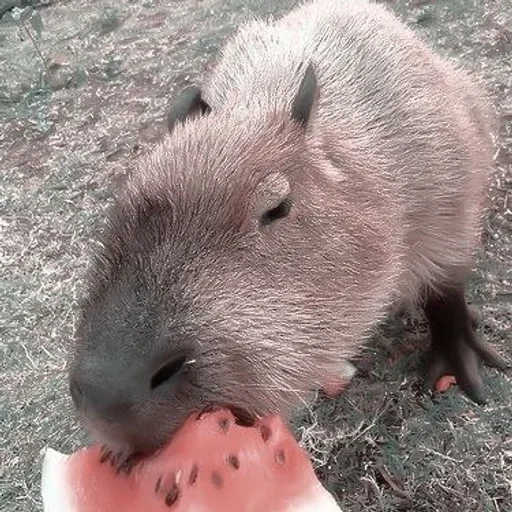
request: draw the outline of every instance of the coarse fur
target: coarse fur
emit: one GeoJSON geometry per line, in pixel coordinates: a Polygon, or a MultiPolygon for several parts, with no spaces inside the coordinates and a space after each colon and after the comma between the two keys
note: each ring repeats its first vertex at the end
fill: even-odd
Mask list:
{"type": "Polygon", "coordinates": [[[117,198],[90,274],[89,294],[83,305],[72,368],[75,400],[80,403],[82,417],[99,439],[121,450],[150,451],[159,446],[190,412],[212,404],[228,405],[256,416],[278,411],[287,418],[330,378],[337,378],[345,361],[357,354],[374,326],[395,302],[422,300],[424,293],[463,281],[474,260],[479,240],[489,174],[492,168],[492,118],[484,93],[466,74],[437,56],[385,7],[359,0],[318,0],[307,3],[277,21],[253,21],[244,26],[228,41],[200,93],[211,110],[175,124],[170,135],[141,163],[117,198]],[[317,85],[310,117],[304,127],[289,114],[308,66],[314,69],[317,85]],[[261,220],[285,202],[292,208],[270,223],[261,220]]]}

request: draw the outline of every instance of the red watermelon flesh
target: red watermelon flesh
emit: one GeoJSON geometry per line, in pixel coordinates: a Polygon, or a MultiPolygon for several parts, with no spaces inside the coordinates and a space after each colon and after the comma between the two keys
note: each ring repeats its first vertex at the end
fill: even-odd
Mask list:
{"type": "Polygon", "coordinates": [[[316,477],[306,452],[302,449],[280,417],[273,416],[256,421],[252,426],[240,425],[230,411],[222,410],[190,417],[162,450],[132,466],[126,465],[119,470],[111,457],[98,446],[81,449],[68,457],[49,449],[44,461],[42,489],[45,512],[185,512],[341,512],[333,497],[326,491],[316,477]]]}

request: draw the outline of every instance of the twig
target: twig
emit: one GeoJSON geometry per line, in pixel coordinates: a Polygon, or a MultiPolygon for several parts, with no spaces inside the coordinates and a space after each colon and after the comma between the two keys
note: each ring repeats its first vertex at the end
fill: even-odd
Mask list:
{"type": "Polygon", "coordinates": [[[377,465],[376,469],[384,480],[395,494],[400,497],[406,499],[407,501],[411,501],[410,495],[395,482],[387,470],[383,466],[377,465]]]}
{"type": "Polygon", "coordinates": [[[38,54],[40,58],[47,73],[49,74],[49,69],[47,65],[46,61],[38,45],[24,21],[24,20],[20,19],[20,23],[21,23],[23,28],[32,42],[36,51],[38,54]]]}

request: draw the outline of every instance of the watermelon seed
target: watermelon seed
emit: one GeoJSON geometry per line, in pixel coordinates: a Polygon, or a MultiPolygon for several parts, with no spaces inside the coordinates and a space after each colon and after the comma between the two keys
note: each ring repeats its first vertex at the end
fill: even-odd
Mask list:
{"type": "Polygon", "coordinates": [[[160,476],[156,482],[155,489],[155,493],[158,493],[160,489],[162,481],[162,477],[160,476]]]}
{"type": "Polygon", "coordinates": [[[218,472],[214,471],[213,473],[212,471],[212,481],[215,487],[216,487],[219,489],[223,487],[223,481],[222,477],[218,472]]]}
{"type": "Polygon", "coordinates": [[[116,474],[118,475],[122,473],[129,475],[131,471],[133,466],[129,465],[131,464],[124,463],[120,465],[119,465],[116,470],[116,474]]]}
{"type": "Polygon", "coordinates": [[[170,507],[171,506],[175,504],[178,499],[179,495],[179,489],[178,487],[175,483],[168,493],[165,500],[166,505],[170,507]]]}
{"type": "Polygon", "coordinates": [[[114,454],[113,454],[110,461],[111,462],[111,466],[116,470],[116,473],[118,471],[120,466],[125,463],[125,454],[124,456],[122,452],[118,452],[114,454]]]}
{"type": "Polygon", "coordinates": [[[275,454],[275,460],[279,465],[283,465],[285,463],[286,459],[284,451],[280,449],[281,450],[277,450],[275,454]]]}
{"type": "Polygon", "coordinates": [[[260,430],[261,436],[264,442],[266,443],[268,442],[270,438],[272,433],[270,427],[269,427],[266,425],[260,425],[260,430]]]}
{"type": "Polygon", "coordinates": [[[132,471],[136,463],[137,462],[135,457],[131,456],[125,459],[117,468],[116,472],[117,474],[124,473],[128,476],[132,471]]]}
{"type": "Polygon", "coordinates": [[[102,464],[109,460],[111,458],[112,454],[112,452],[106,448],[104,447],[102,447],[100,456],[99,460],[100,464],[102,464]]]}
{"type": "Polygon", "coordinates": [[[197,465],[194,465],[191,471],[189,478],[189,485],[194,485],[197,479],[198,475],[198,469],[197,465]]]}
{"type": "Polygon", "coordinates": [[[223,418],[219,420],[219,425],[223,433],[227,433],[229,429],[229,421],[227,418],[223,418]]]}
{"type": "Polygon", "coordinates": [[[229,455],[228,460],[229,465],[234,469],[237,470],[240,468],[240,462],[237,456],[235,455],[229,455]]]}

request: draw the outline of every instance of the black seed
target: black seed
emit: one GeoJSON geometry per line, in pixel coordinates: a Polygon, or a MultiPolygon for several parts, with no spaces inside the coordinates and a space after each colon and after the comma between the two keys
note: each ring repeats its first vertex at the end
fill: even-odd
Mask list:
{"type": "Polygon", "coordinates": [[[237,470],[240,468],[240,462],[237,456],[235,455],[229,455],[228,460],[229,465],[234,469],[237,470]]]}
{"type": "Polygon", "coordinates": [[[111,466],[112,467],[116,468],[117,466],[120,455],[119,453],[117,454],[113,454],[110,460],[111,466]]]}
{"type": "Polygon", "coordinates": [[[265,443],[270,439],[272,433],[270,427],[269,427],[266,425],[260,425],[260,433],[262,438],[265,443]]]}
{"type": "Polygon", "coordinates": [[[218,472],[214,471],[212,474],[211,479],[212,477],[212,481],[215,487],[219,488],[219,489],[223,487],[223,481],[222,477],[218,472]]]}
{"type": "Polygon", "coordinates": [[[229,421],[227,418],[223,418],[219,420],[219,425],[223,433],[227,433],[229,428],[229,421]]]}
{"type": "Polygon", "coordinates": [[[178,499],[179,495],[179,489],[177,485],[178,484],[174,484],[170,491],[167,493],[166,497],[165,502],[167,506],[171,506],[175,504],[178,499]]]}
{"type": "Polygon", "coordinates": [[[194,485],[197,479],[198,475],[198,469],[197,465],[194,465],[191,471],[189,478],[189,485],[194,485]]]}
{"type": "Polygon", "coordinates": [[[126,469],[127,467],[128,466],[124,463],[122,464],[120,464],[116,469],[116,474],[118,475],[122,473],[124,473],[128,474],[126,469]]]}
{"type": "Polygon", "coordinates": [[[155,489],[155,493],[158,493],[160,489],[162,481],[162,477],[160,476],[156,482],[155,489]]]}
{"type": "Polygon", "coordinates": [[[109,450],[105,448],[102,448],[99,460],[100,464],[102,464],[109,460],[111,457],[112,456],[112,452],[109,450]]]}
{"type": "Polygon", "coordinates": [[[285,454],[283,450],[277,450],[275,454],[275,459],[278,464],[282,465],[285,463],[286,459],[285,454]]]}
{"type": "Polygon", "coordinates": [[[132,457],[129,457],[117,467],[116,473],[118,474],[123,473],[127,475],[129,475],[132,471],[136,463],[136,459],[134,456],[130,456],[132,457]]]}

